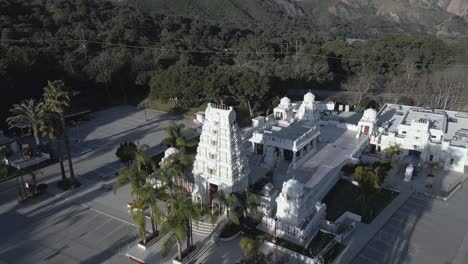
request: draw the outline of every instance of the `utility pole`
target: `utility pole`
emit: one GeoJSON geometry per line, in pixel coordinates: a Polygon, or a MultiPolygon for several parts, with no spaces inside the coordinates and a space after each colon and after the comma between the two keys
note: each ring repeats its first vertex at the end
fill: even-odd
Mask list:
{"type": "Polygon", "coordinates": [[[87,60],[87,48],[85,44],[84,32],[82,28],[81,30],[81,37],[82,37],[81,41],[82,47],[85,53],[85,60],[87,60]]]}
{"type": "Polygon", "coordinates": [[[296,39],[295,43],[296,49],[296,56],[298,52],[298,42],[296,39]]]}

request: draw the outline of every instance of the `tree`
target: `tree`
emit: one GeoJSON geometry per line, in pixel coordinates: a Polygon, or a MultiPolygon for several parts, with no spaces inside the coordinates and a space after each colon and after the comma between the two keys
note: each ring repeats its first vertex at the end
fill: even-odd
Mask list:
{"type": "Polygon", "coordinates": [[[132,142],[130,141],[126,141],[121,143],[116,151],[116,155],[123,164],[128,167],[130,166],[132,162],[135,158],[135,153],[136,153],[138,149],[136,145],[132,142]]]}
{"type": "Polygon", "coordinates": [[[123,168],[119,171],[119,176],[113,187],[113,191],[114,193],[123,186],[130,183],[131,189],[131,194],[136,196],[138,202],[140,194],[140,190],[146,183],[149,176],[148,170],[155,169],[155,166],[153,160],[145,155],[144,151],[147,149],[147,145],[143,145],[135,152],[134,157],[134,161],[129,167],[123,168]]]}
{"type": "Polygon", "coordinates": [[[259,215],[259,211],[258,208],[260,204],[259,198],[257,194],[253,193],[248,190],[246,190],[243,200],[242,205],[243,209],[243,213],[244,219],[247,219],[247,215],[252,217],[254,221],[258,219],[259,215]]]}
{"type": "Polygon", "coordinates": [[[174,244],[177,244],[177,255],[179,260],[182,260],[182,252],[181,250],[182,242],[185,238],[187,244],[186,246],[188,254],[192,249],[193,244],[192,233],[192,220],[199,220],[201,216],[201,209],[196,205],[192,201],[190,194],[186,192],[182,192],[175,196],[170,198],[167,202],[168,211],[169,211],[161,227],[162,232],[168,231],[169,235],[167,239],[163,244],[161,250],[161,254],[165,257],[174,244]]]}
{"type": "Polygon", "coordinates": [[[41,142],[40,138],[39,127],[41,122],[43,118],[44,111],[43,110],[43,103],[41,102],[37,103],[35,99],[27,99],[29,100],[24,100],[18,104],[13,105],[12,109],[10,111],[12,115],[11,117],[7,118],[7,121],[10,127],[10,128],[15,127],[19,125],[30,125],[35,139],[36,145],[39,146],[41,142]]]}
{"type": "Polygon", "coordinates": [[[140,188],[136,190],[139,199],[133,202],[129,209],[132,215],[133,220],[137,226],[137,231],[138,235],[145,245],[147,241],[146,230],[146,213],[147,209],[151,210],[149,215],[152,232],[152,236],[158,234],[157,226],[162,222],[163,217],[163,213],[160,209],[158,204],[160,196],[158,195],[157,190],[155,190],[151,184],[146,184],[140,188]]]}
{"type": "Polygon", "coordinates": [[[265,255],[259,251],[260,246],[264,243],[262,242],[267,238],[263,235],[259,235],[258,237],[252,238],[248,237],[244,237],[240,240],[239,245],[245,253],[245,257],[242,259],[241,263],[267,263],[265,255]],[[252,260],[255,259],[255,261],[252,260]]]}
{"type": "Polygon", "coordinates": [[[221,204],[223,204],[226,208],[226,213],[229,220],[233,223],[237,225],[239,225],[240,224],[238,208],[239,208],[240,204],[239,200],[236,194],[232,193],[226,196],[222,190],[218,190],[214,195],[216,199],[218,199],[221,204]]]}
{"type": "Polygon", "coordinates": [[[394,162],[394,158],[395,156],[400,154],[401,151],[399,145],[395,144],[390,146],[385,149],[384,148],[384,152],[388,154],[389,155],[389,159],[390,163],[392,163],[394,162]]]}
{"type": "Polygon", "coordinates": [[[367,218],[366,211],[366,207],[369,206],[370,199],[369,198],[377,192],[381,187],[379,183],[379,179],[374,170],[368,167],[364,166],[358,166],[355,171],[355,179],[359,184],[359,186],[362,192],[363,205],[362,210],[363,218],[367,218]]]}
{"type": "Polygon", "coordinates": [[[363,100],[370,97],[372,92],[376,90],[377,79],[375,75],[362,73],[353,77],[346,82],[343,86],[344,89],[349,92],[354,92],[355,96],[354,104],[358,107],[362,107],[361,104],[363,100]]]}
{"type": "Polygon", "coordinates": [[[181,151],[186,152],[187,148],[191,148],[196,146],[197,142],[193,139],[189,139],[193,133],[193,129],[189,128],[185,128],[184,124],[171,123],[168,127],[164,128],[164,130],[169,136],[162,140],[162,144],[173,147],[177,147],[181,151]]]}
{"type": "Polygon", "coordinates": [[[64,189],[68,189],[69,182],[66,176],[63,160],[63,156],[62,145],[61,139],[63,134],[63,129],[61,120],[59,114],[54,112],[46,111],[40,124],[40,131],[45,134],[47,134],[51,140],[55,141],[56,145],[56,150],[55,152],[60,165],[61,173],[62,180],[58,184],[64,189]]]}
{"type": "Polygon", "coordinates": [[[239,67],[231,70],[230,74],[232,79],[232,85],[229,86],[229,91],[232,97],[237,101],[241,103],[249,109],[250,118],[254,117],[255,112],[265,99],[269,97],[270,89],[270,84],[271,78],[268,73],[259,73],[248,68],[244,67],[240,68],[239,67]]]}
{"type": "Polygon", "coordinates": [[[69,92],[65,85],[63,81],[59,80],[54,81],[49,81],[47,86],[44,88],[43,99],[45,110],[58,114],[59,118],[60,116],[62,136],[64,140],[68,159],[69,170],[70,176],[72,183],[72,188],[77,187],[81,184],[75,179],[74,174],[73,166],[69,141],[66,129],[65,118],[64,114],[66,109],[70,106],[70,97],[69,92]]]}

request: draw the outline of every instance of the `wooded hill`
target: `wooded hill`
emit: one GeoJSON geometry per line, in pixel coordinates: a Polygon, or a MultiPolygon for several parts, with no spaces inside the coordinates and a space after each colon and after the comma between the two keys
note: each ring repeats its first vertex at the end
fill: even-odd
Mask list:
{"type": "MultiPolygon", "coordinates": [[[[465,92],[464,67],[453,66],[457,64],[468,64],[468,44],[462,40],[444,41],[431,35],[385,35],[371,40],[350,42],[343,37],[327,35],[326,31],[316,31],[310,26],[301,27],[296,20],[297,31],[257,25],[245,26],[163,14],[142,9],[133,3],[80,0],[58,0],[36,1],[8,0],[0,10],[0,85],[3,95],[0,100],[0,119],[5,118],[11,105],[25,98],[38,97],[48,80],[63,79],[69,87],[82,92],[82,101],[90,108],[106,107],[113,104],[132,103],[149,95],[151,99],[176,99],[180,107],[196,106],[208,101],[221,101],[241,106],[252,114],[265,112],[289,89],[347,89],[361,95],[354,98],[344,98],[356,104],[364,104],[370,91],[390,91],[409,96],[419,105],[443,106],[437,98],[416,96],[422,93],[442,96],[450,90],[454,94],[465,92]],[[451,86],[443,93],[439,90],[440,85],[451,86]]],[[[458,101],[446,105],[453,107],[460,105],[458,101]]]]}

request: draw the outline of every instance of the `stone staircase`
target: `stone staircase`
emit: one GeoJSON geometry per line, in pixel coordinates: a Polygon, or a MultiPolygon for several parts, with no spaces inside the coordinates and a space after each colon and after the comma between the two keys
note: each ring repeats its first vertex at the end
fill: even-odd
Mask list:
{"type": "Polygon", "coordinates": [[[212,234],[212,233],[215,229],[217,225],[218,224],[212,224],[211,222],[205,221],[194,221],[192,225],[192,230],[194,234],[202,236],[208,236],[212,234]]]}

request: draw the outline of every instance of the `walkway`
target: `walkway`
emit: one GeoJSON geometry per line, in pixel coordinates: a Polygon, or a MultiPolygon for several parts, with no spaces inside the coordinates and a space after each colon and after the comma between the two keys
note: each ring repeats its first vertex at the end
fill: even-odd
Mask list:
{"type": "Polygon", "coordinates": [[[343,242],[348,246],[344,250],[335,261],[335,263],[350,263],[361,251],[369,242],[382,227],[387,223],[392,216],[408,199],[413,193],[411,188],[407,187],[400,190],[400,194],[373,220],[371,224],[358,224],[354,232],[349,238],[348,240],[343,242]]]}

